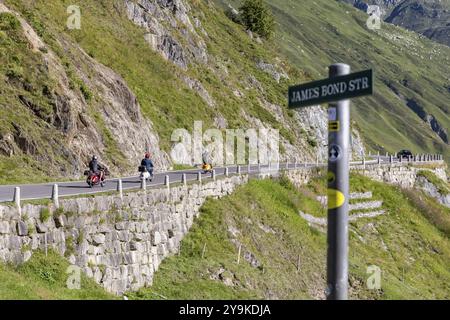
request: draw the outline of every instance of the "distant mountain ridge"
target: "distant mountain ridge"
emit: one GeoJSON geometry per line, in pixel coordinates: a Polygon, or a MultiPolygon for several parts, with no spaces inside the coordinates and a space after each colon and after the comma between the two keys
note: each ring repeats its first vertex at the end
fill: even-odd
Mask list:
{"type": "Polygon", "coordinates": [[[437,42],[450,46],[450,1],[446,0],[339,0],[350,4],[366,12],[368,5],[379,5],[383,14],[383,18],[386,22],[394,24],[419,33],[437,42]]]}

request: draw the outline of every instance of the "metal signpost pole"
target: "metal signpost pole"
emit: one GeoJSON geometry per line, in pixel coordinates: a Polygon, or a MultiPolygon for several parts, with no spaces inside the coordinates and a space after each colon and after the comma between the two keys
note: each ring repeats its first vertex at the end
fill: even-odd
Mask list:
{"type": "Polygon", "coordinates": [[[329,67],[329,78],[299,85],[289,87],[288,100],[289,109],[297,109],[328,102],[330,103],[328,111],[329,120],[328,124],[329,140],[328,183],[328,218],[327,279],[327,299],[334,300],[342,300],[347,299],[348,275],[348,211],[349,189],[349,162],[350,128],[350,98],[354,98],[373,94],[373,73],[371,69],[350,74],[350,66],[343,64],[334,64],[329,67]]]}
{"type": "MultiPolygon", "coordinates": [[[[348,217],[349,171],[349,148],[350,126],[350,101],[348,99],[329,104],[329,121],[330,125],[335,123],[338,130],[329,131],[328,140],[329,144],[328,177],[328,221],[327,240],[328,244],[327,259],[327,299],[332,300],[347,300],[348,267],[348,217]]],[[[350,74],[350,66],[343,64],[335,64],[330,66],[329,71],[329,77],[331,78],[350,74]]]]}

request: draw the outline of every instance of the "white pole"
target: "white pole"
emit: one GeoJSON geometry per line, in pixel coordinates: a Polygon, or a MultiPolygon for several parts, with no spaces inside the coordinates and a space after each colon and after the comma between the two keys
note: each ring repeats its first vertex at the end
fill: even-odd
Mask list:
{"type": "Polygon", "coordinates": [[[183,173],[182,176],[181,181],[182,183],[186,188],[187,184],[187,178],[185,173],[183,173]]]}
{"type": "Polygon", "coordinates": [[[212,170],[211,175],[212,180],[215,181],[216,179],[216,171],[214,170],[212,170]]]}
{"type": "Polygon", "coordinates": [[[56,184],[53,185],[52,195],[52,199],[54,204],[56,208],[59,208],[59,196],[58,185],[56,184]]]}
{"type": "Polygon", "coordinates": [[[229,177],[229,169],[227,166],[225,169],[225,176],[228,177],[229,177]]]}
{"type": "Polygon", "coordinates": [[[202,175],[201,172],[198,172],[197,176],[197,180],[201,183],[202,179],[202,175]]]}
{"type": "Polygon", "coordinates": [[[19,212],[19,215],[21,215],[21,196],[20,187],[15,187],[14,195],[13,200],[14,201],[19,212]]]}
{"type": "Polygon", "coordinates": [[[146,190],[146,180],[144,177],[141,181],[141,188],[142,190],[146,190]]]}
{"type": "Polygon", "coordinates": [[[119,193],[120,198],[123,199],[123,193],[122,180],[120,179],[118,179],[117,184],[117,190],[119,193]]]}

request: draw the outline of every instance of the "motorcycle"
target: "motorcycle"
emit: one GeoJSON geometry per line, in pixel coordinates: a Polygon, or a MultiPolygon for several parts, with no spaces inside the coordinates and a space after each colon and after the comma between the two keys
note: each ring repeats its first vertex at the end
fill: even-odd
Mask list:
{"type": "Polygon", "coordinates": [[[95,173],[89,170],[86,170],[84,173],[85,177],[86,175],[87,177],[86,183],[90,186],[88,187],[92,188],[96,185],[101,185],[99,186],[104,187],[106,182],[104,181],[106,180],[105,178],[109,173],[106,169],[104,170],[100,170],[100,171],[99,173],[95,173]],[[103,178],[101,181],[100,177],[100,173],[101,171],[103,174],[103,178]]]}
{"type": "Polygon", "coordinates": [[[213,169],[212,165],[210,164],[203,164],[202,166],[203,174],[210,173],[212,173],[213,169]]]}
{"type": "Polygon", "coordinates": [[[146,180],[151,182],[153,179],[153,172],[148,172],[147,168],[144,166],[139,166],[138,171],[139,169],[140,175],[140,179],[141,181],[145,179],[146,180]]]}

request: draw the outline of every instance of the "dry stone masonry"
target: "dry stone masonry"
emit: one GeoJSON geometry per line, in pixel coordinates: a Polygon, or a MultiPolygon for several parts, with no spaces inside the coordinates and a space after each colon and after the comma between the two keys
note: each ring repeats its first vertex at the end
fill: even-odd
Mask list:
{"type": "Polygon", "coordinates": [[[181,241],[192,225],[195,217],[199,216],[199,210],[207,197],[219,198],[230,194],[238,186],[247,182],[248,176],[242,175],[194,185],[174,187],[169,191],[165,188],[131,193],[124,195],[122,200],[119,195],[108,195],[93,197],[60,200],[60,210],[50,206],[28,204],[23,206],[21,216],[15,207],[0,206],[0,260],[17,264],[27,261],[31,256],[33,250],[54,250],[68,258],[69,262],[82,268],[85,273],[110,292],[117,294],[151,285],[154,273],[163,259],[169,255],[177,252],[181,241]],[[47,210],[51,211],[47,219],[42,218],[47,210]]]}
{"type": "MultiPolygon", "coordinates": [[[[67,258],[72,265],[79,266],[86,274],[104,287],[108,291],[119,295],[152,284],[153,275],[163,259],[179,251],[180,242],[187,233],[200,212],[200,208],[208,197],[218,198],[231,194],[237,186],[248,183],[249,175],[235,175],[183,186],[166,187],[130,192],[122,197],[118,194],[102,195],[92,197],[60,199],[58,209],[53,204],[47,205],[25,204],[19,209],[13,206],[0,205],[0,261],[19,264],[29,260],[34,250],[54,250],[67,258]]],[[[418,169],[411,166],[393,164],[355,167],[356,170],[374,179],[413,188],[418,169]]],[[[308,183],[310,178],[320,173],[317,168],[303,168],[286,171],[286,175],[297,187],[308,183]]],[[[251,175],[256,178],[265,178],[277,175],[277,171],[251,175]]],[[[446,179],[445,170],[440,168],[433,170],[435,174],[446,179]]],[[[357,198],[371,198],[371,194],[359,194],[357,198]]],[[[378,203],[371,206],[378,207],[378,203]]]]}

